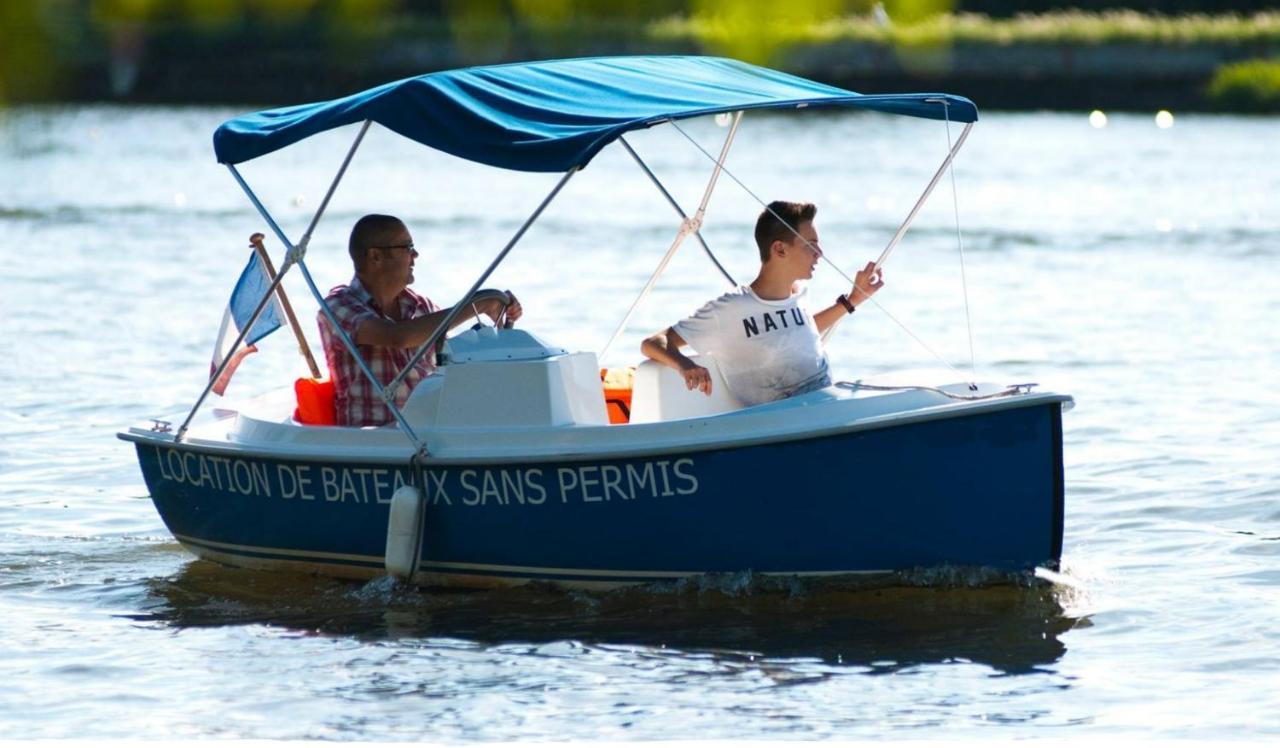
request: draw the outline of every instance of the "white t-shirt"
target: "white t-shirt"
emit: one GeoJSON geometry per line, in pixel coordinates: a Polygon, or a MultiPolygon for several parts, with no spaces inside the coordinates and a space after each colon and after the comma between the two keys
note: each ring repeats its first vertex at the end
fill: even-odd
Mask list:
{"type": "Polygon", "coordinates": [[[674,325],[672,329],[699,353],[714,356],[732,393],[747,406],[781,399],[830,385],[828,360],[814,319],[806,304],[807,288],[783,300],[761,300],[749,286],[743,286],[708,303],[690,317],[674,325]]]}

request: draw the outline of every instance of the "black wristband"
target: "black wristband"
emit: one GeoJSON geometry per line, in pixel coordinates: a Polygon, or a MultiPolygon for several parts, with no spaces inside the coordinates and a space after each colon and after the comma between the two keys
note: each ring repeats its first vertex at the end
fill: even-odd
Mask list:
{"type": "Polygon", "coordinates": [[[837,301],[843,306],[847,313],[852,314],[856,308],[849,300],[846,295],[842,294],[837,297],[837,301]]]}

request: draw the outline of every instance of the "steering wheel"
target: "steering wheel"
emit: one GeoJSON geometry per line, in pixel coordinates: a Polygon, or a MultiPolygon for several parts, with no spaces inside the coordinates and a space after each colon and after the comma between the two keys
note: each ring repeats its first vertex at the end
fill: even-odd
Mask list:
{"type": "Polygon", "coordinates": [[[511,296],[502,290],[494,289],[480,289],[468,301],[477,312],[477,327],[484,324],[478,320],[480,316],[475,306],[476,303],[497,299],[501,305],[501,310],[494,321],[493,328],[511,329],[515,322],[506,318],[507,308],[512,304],[511,296]]]}

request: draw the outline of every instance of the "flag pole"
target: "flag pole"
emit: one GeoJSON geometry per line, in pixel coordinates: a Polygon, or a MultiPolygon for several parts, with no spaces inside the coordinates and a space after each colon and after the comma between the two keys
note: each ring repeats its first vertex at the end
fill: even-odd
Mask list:
{"type": "MultiPolygon", "coordinates": [[[[297,341],[299,348],[309,367],[313,378],[320,379],[322,376],[316,361],[311,351],[287,296],[283,285],[277,285],[276,290],[280,302],[297,341]]],[[[250,237],[250,245],[254,250],[263,265],[268,281],[274,281],[276,277],[275,269],[263,244],[264,234],[257,232],[250,237]]]]}
{"type": "MultiPolygon", "coordinates": [[[[232,352],[236,351],[244,341],[262,314],[282,280],[284,272],[288,271],[290,264],[287,259],[281,273],[274,278],[264,294],[257,304],[248,321],[241,330],[230,348],[232,352]]],[[[234,359],[233,355],[227,355],[211,375],[209,382],[182,424],[174,435],[174,443],[180,443],[197,412],[224,372],[234,359]]]]}

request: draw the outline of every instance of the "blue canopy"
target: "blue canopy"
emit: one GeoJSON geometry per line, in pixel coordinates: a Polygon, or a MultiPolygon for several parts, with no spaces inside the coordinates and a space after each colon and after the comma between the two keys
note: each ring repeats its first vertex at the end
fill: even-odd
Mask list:
{"type": "Polygon", "coordinates": [[[371,120],[424,145],[482,164],[521,171],[558,172],[585,165],[605,146],[627,132],[668,120],[737,110],[839,105],[932,119],[973,122],[978,118],[976,106],[966,98],[944,94],[899,94],[865,95],[730,59],[683,56],[640,56],[572,59],[471,68],[434,73],[397,81],[333,101],[273,109],[238,117],[223,124],[213,135],[218,162],[232,164],[248,161],[335,127],[371,120]]]}

